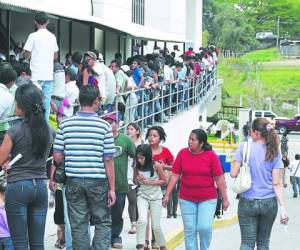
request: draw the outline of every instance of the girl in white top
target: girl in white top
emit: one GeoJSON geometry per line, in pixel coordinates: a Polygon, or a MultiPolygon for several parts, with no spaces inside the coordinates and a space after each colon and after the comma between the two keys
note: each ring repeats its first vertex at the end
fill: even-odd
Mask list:
{"type": "Polygon", "coordinates": [[[68,101],[70,105],[64,109],[64,115],[68,117],[69,117],[73,116],[74,112],[74,104],[76,104],[79,97],[79,90],[76,84],[75,77],[76,79],[76,76],[73,70],[69,68],[68,67],[65,71],[65,85],[66,97],[64,98],[68,99],[68,101]]]}
{"type": "Polygon", "coordinates": [[[134,170],[134,180],[135,184],[139,185],[137,197],[137,201],[138,211],[139,217],[137,225],[137,244],[136,248],[140,250],[144,249],[145,238],[146,234],[147,221],[148,209],[150,208],[152,227],[155,237],[157,243],[158,243],[161,250],[166,250],[167,248],[165,246],[166,242],[161,228],[160,222],[162,210],[162,202],[161,202],[163,195],[162,196],[161,186],[166,185],[166,178],[164,174],[163,168],[161,163],[157,162],[153,162],[152,157],[152,151],[150,146],[146,144],[142,144],[137,147],[136,154],[136,167],[134,170]]]}

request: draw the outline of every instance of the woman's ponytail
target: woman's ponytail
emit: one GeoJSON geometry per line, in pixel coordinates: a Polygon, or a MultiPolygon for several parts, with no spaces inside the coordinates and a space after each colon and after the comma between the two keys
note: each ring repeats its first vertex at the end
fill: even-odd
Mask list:
{"type": "Polygon", "coordinates": [[[273,161],[275,157],[279,154],[279,138],[277,134],[275,132],[275,128],[270,124],[268,120],[264,118],[258,118],[253,121],[252,126],[252,130],[254,131],[258,131],[260,132],[262,137],[265,139],[267,151],[266,149],[266,160],[269,161],[273,161]]]}

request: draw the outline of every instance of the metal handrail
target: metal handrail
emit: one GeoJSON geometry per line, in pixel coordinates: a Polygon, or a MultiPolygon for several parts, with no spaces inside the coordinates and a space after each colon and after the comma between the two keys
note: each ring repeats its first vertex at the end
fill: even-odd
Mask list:
{"type": "MultiPolygon", "coordinates": [[[[124,97],[130,98],[130,94],[137,94],[143,99],[135,104],[125,103],[125,114],[129,116],[132,112],[136,113],[139,108],[140,114],[132,120],[130,116],[121,124],[120,129],[124,129],[131,122],[139,123],[142,129],[155,123],[155,116],[159,116],[159,120],[163,120],[167,112],[169,116],[172,113],[177,114],[185,109],[188,109],[198,104],[205,99],[205,97],[210,90],[216,85],[216,67],[214,67],[213,71],[202,76],[197,76],[196,80],[194,77],[189,81],[185,82],[186,85],[179,88],[179,82],[174,82],[169,84],[169,91],[160,90],[160,96],[152,99],[144,99],[145,95],[149,95],[149,90],[144,88],[140,88],[117,94],[115,99],[119,100],[124,97]],[[150,109],[152,113],[145,113],[145,111],[150,109]],[[160,110],[156,109],[160,106],[160,110]]],[[[8,117],[0,120],[0,124],[9,122],[21,119],[21,117],[17,117],[8,117]]],[[[115,104],[115,110],[110,113],[103,113],[98,116],[102,117],[108,114],[114,114],[118,115],[118,102],[116,101],[115,104]]]]}

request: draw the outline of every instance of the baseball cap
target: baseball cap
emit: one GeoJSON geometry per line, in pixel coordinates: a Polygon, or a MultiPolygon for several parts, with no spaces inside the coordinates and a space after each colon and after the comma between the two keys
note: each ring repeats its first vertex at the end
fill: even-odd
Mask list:
{"type": "Polygon", "coordinates": [[[124,72],[126,72],[130,71],[130,67],[127,65],[122,65],[121,68],[124,72]]]}
{"type": "Polygon", "coordinates": [[[94,52],[90,51],[87,51],[85,54],[85,55],[90,57],[95,60],[97,60],[97,56],[94,52]]]}
{"type": "Polygon", "coordinates": [[[111,120],[117,122],[118,120],[116,114],[109,114],[105,115],[104,117],[101,117],[105,120],[111,120]]]}
{"type": "Polygon", "coordinates": [[[104,59],[102,53],[99,53],[98,58],[100,62],[104,62],[104,59]]]}

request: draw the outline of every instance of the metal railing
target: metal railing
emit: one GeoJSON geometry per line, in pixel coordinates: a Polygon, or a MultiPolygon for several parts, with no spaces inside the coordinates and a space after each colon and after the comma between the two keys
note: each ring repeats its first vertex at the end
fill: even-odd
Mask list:
{"type": "MultiPolygon", "coordinates": [[[[118,101],[115,102],[115,108],[113,112],[109,113],[102,112],[98,115],[102,117],[108,114],[115,114],[120,118],[120,129],[126,128],[129,123],[134,122],[139,124],[142,130],[147,127],[154,125],[155,123],[167,121],[167,118],[178,114],[181,112],[201,103],[207,105],[211,96],[213,95],[213,90],[217,83],[217,70],[216,67],[212,71],[200,76],[194,76],[191,80],[167,84],[163,84],[158,88],[156,93],[152,90],[144,88],[140,88],[132,91],[128,91],[117,95],[115,100],[124,100],[125,108],[125,112],[118,111],[118,101]]],[[[0,119],[0,124],[13,122],[22,118],[14,116],[3,119],[0,119]]]]}

